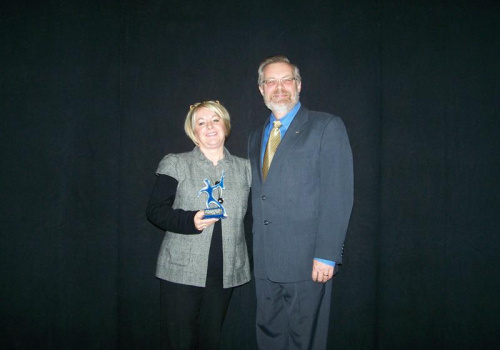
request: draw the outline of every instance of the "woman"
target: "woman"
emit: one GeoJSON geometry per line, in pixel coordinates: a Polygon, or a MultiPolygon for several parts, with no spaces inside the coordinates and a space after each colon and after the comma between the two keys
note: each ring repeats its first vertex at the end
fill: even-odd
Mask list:
{"type": "Polygon", "coordinates": [[[184,130],[196,145],[192,151],[178,154],[169,154],[162,159],[156,172],[158,177],[147,208],[147,217],[154,224],[166,232],[158,257],[156,276],[161,279],[162,303],[165,307],[166,325],[170,349],[218,349],[222,325],[232,292],[232,288],[250,281],[250,269],[243,222],[247,209],[251,178],[250,164],[247,160],[232,156],[224,146],[231,129],[229,112],[217,101],[205,101],[191,106],[185,121],[184,130]],[[223,206],[225,218],[205,218],[204,209],[209,203],[211,207],[223,206]],[[214,197],[220,205],[212,203],[214,197]]]}

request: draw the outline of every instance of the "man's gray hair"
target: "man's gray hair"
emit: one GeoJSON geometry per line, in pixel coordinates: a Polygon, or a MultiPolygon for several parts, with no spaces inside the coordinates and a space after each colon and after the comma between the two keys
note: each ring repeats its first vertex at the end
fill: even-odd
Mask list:
{"type": "Polygon", "coordinates": [[[266,66],[270,64],[277,63],[285,63],[290,65],[293,69],[293,75],[297,82],[300,82],[301,80],[299,69],[296,65],[292,64],[286,56],[282,55],[276,55],[278,56],[273,56],[266,59],[261,63],[258,69],[258,85],[262,85],[263,83],[263,72],[266,66]]]}

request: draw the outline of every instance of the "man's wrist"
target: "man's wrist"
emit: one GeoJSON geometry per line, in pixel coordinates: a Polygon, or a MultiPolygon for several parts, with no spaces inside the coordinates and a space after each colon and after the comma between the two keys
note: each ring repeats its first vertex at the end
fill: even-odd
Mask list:
{"type": "Polygon", "coordinates": [[[316,258],[315,256],[314,260],[315,260],[322,263],[329,265],[333,267],[335,267],[335,263],[334,261],[326,260],[327,259],[316,258]]]}

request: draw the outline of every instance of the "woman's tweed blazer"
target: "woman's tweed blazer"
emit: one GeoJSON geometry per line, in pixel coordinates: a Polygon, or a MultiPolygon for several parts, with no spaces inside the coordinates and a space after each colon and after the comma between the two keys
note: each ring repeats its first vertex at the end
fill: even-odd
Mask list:
{"type": "MultiPolygon", "coordinates": [[[[176,179],[178,183],[173,209],[196,210],[204,210],[207,197],[205,193],[198,195],[199,191],[205,186],[204,180],[209,179],[212,185],[219,180],[224,171],[224,189],[221,194],[224,200],[223,204],[226,210],[227,218],[221,219],[223,262],[223,288],[235,287],[250,281],[250,270],[243,221],[246,212],[251,181],[250,161],[232,155],[224,148],[224,158],[215,166],[203,154],[197,146],[193,151],[179,154],[170,154],[164,157],[160,163],[156,173],[167,175],[176,179]]],[[[181,284],[204,287],[206,282],[208,260],[213,228],[213,224],[199,234],[186,235],[167,231],[161,246],[158,258],[156,275],[158,278],[181,284]]]]}

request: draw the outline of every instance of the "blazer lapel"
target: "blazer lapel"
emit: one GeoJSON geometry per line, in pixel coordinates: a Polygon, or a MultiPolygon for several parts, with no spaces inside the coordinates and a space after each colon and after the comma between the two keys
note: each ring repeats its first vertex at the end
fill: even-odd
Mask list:
{"type": "Polygon", "coordinates": [[[250,153],[249,155],[250,159],[254,159],[255,161],[256,167],[258,170],[259,178],[261,182],[262,182],[261,159],[261,150],[265,129],[265,128],[268,122],[267,118],[266,120],[260,128],[255,131],[255,134],[252,141],[250,153]]]}
{"type": "Polygon", "coordinates": [[[301,135],[301,130],[307,122],[309,118],[308,114],[308,109],[303,106],[302,105],[294,118],[287,131],[284,138],[281,141],[273,158],[273,163],[286,155],[287,152],[290,152],[294,144],[299,138],[301,135]]]}
{"type": "MultiPolygon", "coordinates": [[[[302,105],[289,127],[284,137],[281,141],[273,158],[272,163],[278,162],[280,158],[286,157],[286,154],[291,151],[291,149],[301,135],[301,130],[308,121],[309,117],[308,109],[302,105]]],[[[256,132],[252,146],[250,157],[256,160],[260,182],[263,182],[262,174],[261,153],[262,144],[266,125],[270,121],[266,120],[260,129],[256,132]]],[[[270,174],[272,171],[273,165],[271,163],[270,174]]]]}

